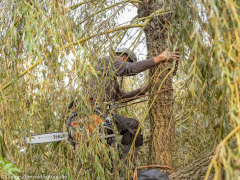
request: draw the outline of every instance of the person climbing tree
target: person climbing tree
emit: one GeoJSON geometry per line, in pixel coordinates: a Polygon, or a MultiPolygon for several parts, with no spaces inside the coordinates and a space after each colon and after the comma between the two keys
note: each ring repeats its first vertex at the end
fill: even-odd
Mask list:
{"type": "MultiPolygon", "coordinates": [[[[116,101],[137,96],[138,95],[144,95],[148,90],[148,86],[145,86],[133,91],[129,92],[125,92],[121,90],[119,85],[117,81],[117,76],[121,77],[126,76],[133,76],[155,66],[156,65],[162,62],[170,60],[174,60],[178,61],[180,58],[180,52],[169,52],[168,48],[159,55],[153,58],[148,59],[141,61],[137,61],[137,58],[134,52],[128,48],[123,47],[116,50],[116,55],[112,59],[111,56],[106,56],[100,65],[98,69],[100,72],[99,78],[97,82],[95,81],[91,82],[91,87],[97,86],[102,88],[100,89],[104,91],[104,101],[109,101],[113,100],[116,101]]],[[[122,150],[121,158],[125,158],[130,150],[132,144],[135,136],[137,136],[135,142],[134,154],[132,160],[133,164],[137,163],[136,162],[138,146],[142,146],[143,142],[143,137],[140,130],[138,134],[136,134],[139,124],[139,123],[136,119],[132,118],[125,117],[120,115],[114,115],[114,121],[120,134],[123,135],[121,143],[122,143],[122,150]]],[[[92,100],[94,101],[99,89],[92,88],[92,100]]]]}

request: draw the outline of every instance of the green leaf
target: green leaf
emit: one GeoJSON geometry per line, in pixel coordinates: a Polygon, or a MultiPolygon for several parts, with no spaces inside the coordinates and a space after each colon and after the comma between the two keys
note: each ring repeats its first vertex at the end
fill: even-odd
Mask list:
{"type": "Polygon", "coordinates": [[[3,169],[7,170],[8,169],[14,165],[11,163],[6,163],[6,164],[3,169]]]}
{"type": "Polygon", "coordinates": [[[10,170],[13,172],[21,172],[21,170],[17,168],[14,167],[9,169],[10,170]]]}

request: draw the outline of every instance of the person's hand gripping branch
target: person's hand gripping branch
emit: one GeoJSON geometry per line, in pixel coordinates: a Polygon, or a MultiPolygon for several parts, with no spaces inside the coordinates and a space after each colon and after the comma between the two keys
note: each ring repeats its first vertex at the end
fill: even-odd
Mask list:
{"type": "Polygon", "coordinates": [[[159,55],[155,57],[154,58],[154,63],[157,64],[161,62],[168,61],[166,60],[172,61],[174,60],[179,61],[180,59],[180,53],[179,51],[171,52],[170,52],[168,48],[166,49],[159,55]]]}

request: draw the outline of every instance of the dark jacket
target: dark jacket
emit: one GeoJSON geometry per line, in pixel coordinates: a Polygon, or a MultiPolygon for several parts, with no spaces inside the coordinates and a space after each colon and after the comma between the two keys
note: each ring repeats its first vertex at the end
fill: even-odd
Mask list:
{"type": "Polygon", "coordinates": [[[154,60],[153,58],[141,61],[133,62],[134,63],[127,62],[123,62],[115,57],[116,58],[112,60],[111,61],[109,56],[106,56],[104,61],[102,63],[99,68],[100,74],[97,80],[95,80],[92,87],[94,86],[96,87],[91,89],[95,92],[91,92],[94,94],[97,92],[102,91],[104,96],[104,100],[107,101],[114,99],[116,100],[123,99],[136,96],[136,95],[140,93],[140,89],[135,90],[131,92],[126,93],[121,90],[116,77],[119,76],[133,76],[137,74],[155,66],[154,60]],[[98,87],[97,89],[95,88],[98,87]]]}

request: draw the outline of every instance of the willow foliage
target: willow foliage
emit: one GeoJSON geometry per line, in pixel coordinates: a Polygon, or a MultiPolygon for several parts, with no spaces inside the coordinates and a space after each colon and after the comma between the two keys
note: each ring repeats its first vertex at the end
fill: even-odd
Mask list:
{"type": "Polygon", "coordinates": [[[177,152],[182,154],[182,161],[190,160],[204,150],[210,151],[215,150],[215,156],[212,160],[206,178],[206,180],[212,167],[215,171],[214,179],[219,179],[224,173],[226,179],[237,179],[239,176],[239,130],[240,127],[239,122],[240,117],[239,90],[240,85],[239,70],[240,60],[239,51],[240,45],[239,41],[240,25],[240,2],[232,0],[228,1],[220,0],[205,0],[203,1],[171,1],[170,3],[173,8],[175,13],[172,20],[172,24],[171,35],[185,54],[186,59],[182,63],[182,71],[177,78],[175,85],[178,90],[176,92],[177,101],[176,106],[176,142],[179,146],[177,152]]]}
{"type": "MultiPolygon", "coordinates": [[[[95,134],[87,138],[88,143],[80,142],[78,152],[68,142],[34,145],[27,145],[23,142],[25,137],[34,134],[62,131],[66,128],[62,116],[71,100],[80,95],[81,102],[77,105],[83,109],[81,116],[88,116],[93,112],[88,101],[89,97],[88,91],[89,87],[88,80],[98,75],[97,66],[101,58],[108,54],[112,55],[112,50],[123,45],[128,40],[132,40],[131,49],[136,48],[142,41],[143,29],[151,19],[162,14],[171,13],[173,17],[169,23],[169,36],[182,53],[182,60],[174,82],[175,90],[175,118],[176,126],[174,162],[177,169],[192,161],[203,150],[211,151],[215,150],[215,156],[210,165],[208,174],[212,167],[215,171],[215,179],[219,179],[223,171],[226,175],[226,179],[235,179],[240,176],[239,165],[240,139],[239,128],[240,111],[239,94],[240,80],[239,76],[240,50],[240,21],[240,2],[236,0],[165,0],[162,9],[158,10],[158,3],[163,1],[152,1],[157,10],[150,17],[138,19],[130,19],[123,25],[118,24],[117,19],[130,3],[130,0],[118,1],[47,1],[39,2],[30,0],[26,1],[11,1],[5,0],[0,2],[1,7],[0,40],[0,61],[1,65],[0,74],[0,116],[1,120],[0,141],[0,155],[7,161],[11,161],[20,169],[22,174],[34,175],[38,174],[53,175],[63,175],[73,179],[83,178],[96,179],[108,179],[115,178],[119,170],[123,166],[114,147],[107,147],[105,141],[95,134]],[[130,33],[132,28],[137,29],[134,36],[130,33]],[[112,158],[116,158],[115,172],[112,158]]],[[[124,109],[120,112],[127,114],[134,111],[134,117],[145,117],[147,111],[141,110],[148,105],[144,104],[124,109]]],[[[146,118],[144,134],[148,136],[149,131],[146,118]]],[[[147,150],[146,146],[143,146],[141,155],[145,155],[147,150]]],[[[135,6],[142,1],[131,1],[135,6]]],[[[97,99],[101,98],[103,94],[99,93],[97,99]]],[[[143,164],[148,160],[142,157],[143,164]]],[[[123,82],[126,85],[133,80],[123,82]]],[[[138,86],[141,82],[132,86],[138,86]]],[[[147,145],[148,138],[145,139],[147,145]]],[[[170,48],[174,45],[169,44],[170,48]]]]}
{"type": "Polygon", "coordinates": [[[111,179],[119,170],[113,172],[113,158],[118,169],[123,165],[119,162],[118,155],[114,147],[108,147],[105,140],[94,134],[79,144],[77,150],[73,148],[69,142],[32,145],[25,145],[24,138],[33,134],[37,134],[62,131],[66,131],[65,119],[61,118],[67,110],[68,105],[73,99],[81,94],[81,102],[77,105],[83,110],[81,116],[89,116],[92,112],[87,92],[89,88],[88,79],[97,75],[96,67],[99,59],[109,52],[109,47],[120,43],[125,31],[118,32],[126,27],[115,30],[116,24],[115,20],[118,16],[129,3],[129,1],[81,1],[44,1],[40,2],[32,1],[1,1],[1,57],[0,84],[1,94],[1,124],[0,139],[1,147],[0,154],[4,159],[12,162],[23,171],[18,175],[40,175],[63,176],[69,179],[87,178],[92,179],[111,179]]]}

